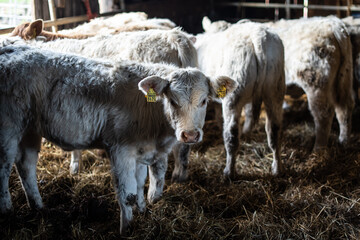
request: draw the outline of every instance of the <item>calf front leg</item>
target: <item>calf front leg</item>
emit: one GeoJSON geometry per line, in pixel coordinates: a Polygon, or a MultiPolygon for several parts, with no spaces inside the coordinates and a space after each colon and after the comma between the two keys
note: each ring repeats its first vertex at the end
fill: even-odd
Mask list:
{"type": "Polygon", "coordinates": [[[154,203],[159,200],[162,195],[165,182],[165,175],[167,168],[168,163],[167,154],[162,154],[159,157],[156,162],[149,166],[149,181],[150,179],[148,194],[147,198],[148,198],[149,203],[153,204],[154,203]]]}
{"type": "Polygon", "coordinates": [[[172,175],[172,182],[183,182],[187,180],[188,174],[187,168],[188,166],[188,160],[191,147],[190,146],[179,142],[173,148],[173,153],[175,161],[175,164],[174,169],[172,175]]]}
{"type": "Polygon", "coordinates": [[[80,169],[81,155],[81,150],[73,150],[75,151],[71,151],[71,156],[70,169],[70,173],[71,175],[75,175],[79,173],[80,169]]]}
{"type": "Polygon", "coordinates": [[[147,176],[147,166],[143,164],[139,163],[137,163],[136,171],[137,189],[137,206],[140,212],[142,213],[145,211],[146,207],[146,203],[144,197],[144,189],[145,183],[147,176]]]}
{"type": "Polygon", "coordinates": [[[227,104],[223,104],[223,114],[224,122],[223,133],[224,143],[226,151],[226,166],[224,170],[224,177],[235,178],[235,167],[236,155],[238,150],[240,133],[239,132],[239,119],[241,111],[237,111],[237,109],[230,108],[227,104]]]}
{"type": "Polygon", "coordinates": [[[22,185],[25,191],[28,204],[33,209],[39,209],[43,208],[43,204],[38,188],[37,184],[36,167],[38,160],[38,154],[40,150],[41,142],[41,136],[34,134],[28,134],[23,140],[20,145],[21,147],[21,153],[22,151],[21,157],[17,159],[15,163],[17,171],[20,177],[22,185]]]}
{"type": "Polygon", "coordinates": [[[0,214],[5,214],[11,211],[12,207],[11,197],[9,190],[9,179],[12,167],[15,161],[15,158],[20,155],[19,148],[19,140],[15,137],[11,127],[4,130],[0,130],[0,214]]]}
{"type": "Polygon", "coordinates": [[[136,158],[132,154],[129,147],[123,146],[110,150],[110,157],[112,166],[112,170],[114,178],[114,184],[117,197],[120,207],[120,234],[124,234],[126,230],[130,224],[133,217],[132,207],[137,204],[137,184],[136,173],[137,169],[136,158]]]}

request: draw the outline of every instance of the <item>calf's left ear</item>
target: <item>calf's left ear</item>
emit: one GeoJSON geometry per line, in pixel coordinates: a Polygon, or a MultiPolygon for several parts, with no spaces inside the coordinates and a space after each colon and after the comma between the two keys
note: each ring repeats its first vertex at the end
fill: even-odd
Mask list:
{"type": "Polygon", "coordinates": [[[211,88],[211,97],[220,98],[222,98],[231,93],[238,87],[238,83],[234,80],[226,76],[220,76],[216,78],[211,80],[210,82],[211,88]]]}
{"type": "Polygon", "coordinates": [[[161,78],[157,76],[149,76],[139,82],[138,86],[141,91],[146,95],[151,87],[155,92],[157,96],[161,96],[168,85],[169,83],[170,82],[165,79],[161,78]]]}

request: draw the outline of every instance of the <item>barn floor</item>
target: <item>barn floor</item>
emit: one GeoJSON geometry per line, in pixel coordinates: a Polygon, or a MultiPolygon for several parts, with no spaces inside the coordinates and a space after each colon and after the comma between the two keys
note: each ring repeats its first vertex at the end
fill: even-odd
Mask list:
{"type": "MultiPolygon", "coordinates": [[[[171,174],[174,160],[169,160],[169,168],[163,198],[152,206],[148,205],[146,213],[142,214],[135,212],[133,225],[127,232],[127,239],[360,239],[360,129],[360,109],[356,110],[353,117],[353,135],[350,144],[345,148],[338,146],[336,140],[338,129],[335,119],[327,151],[312,154],[311,149],[314,142],[314,130],[311,117],[306,107],[306,102],[301,99],[291,102],[295,110],[285,113],[282,157],[285,163],[286,173],[280,177],[273,177],[268,174],[273,156],[267,146],[263,117],[250,136],[242,138],[236,169],[239,175],[231,182],[222,178],[222,172],[225,165],[225,154],[220,130],[212,119],[208,121],[205,127],[205,138],[202,144],[194,147],[189,166],[189,180],[183,184],[171,184],[171,174]]],[[[59,148],[44,142],[38,165],[38,180],[40,191],[47,210],[39,212],[30,210],[26,204],[25,196],[14,169],[10,181],[14,213],[0,219],[0,239],[119,239],[119,207],[115,199],[109,168],[109,160],[97,156],[91,151],[84,151],[83,156],[84,160],[81,172],[78,176],[69,176],[70,154],[62,152],[59,148]]]]}

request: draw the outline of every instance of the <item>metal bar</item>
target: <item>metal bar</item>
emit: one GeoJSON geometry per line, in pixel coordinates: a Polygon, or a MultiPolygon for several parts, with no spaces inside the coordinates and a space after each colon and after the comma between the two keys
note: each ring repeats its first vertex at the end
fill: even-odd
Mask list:
{"type": "MultiPolygon", "coordinates": [[[[219,3],[216,5],[225,6],[248,7],[259,8],[284,8],[299,9],[303,9],[304,7],[303,5],[297,4],[291,4],[271,3],[267,4],[263,3],[259,3],[241,2],[222,2],[224,3],[219,3]]],[[[350,8],[350,11],[360,11],[360,6],[353,5],[349,7],[350,6],[341,6],[321,5],[312,5],[308,4],[308,9],[327,10],[335,10],[348,11],[350,8]]]]}

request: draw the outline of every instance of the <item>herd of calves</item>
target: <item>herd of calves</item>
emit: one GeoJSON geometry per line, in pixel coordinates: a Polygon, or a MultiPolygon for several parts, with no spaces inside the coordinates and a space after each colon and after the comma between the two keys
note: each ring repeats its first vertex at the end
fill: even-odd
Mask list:
{"type": "Polygon", "coordinates": [[[135,205],[140,212],[145,211],[144,186],[149,171],[149,187],[147,199],[151,204],[162,196],[169,152],[173,152],[175,159],[173,182],[186,180],[188,159],[191,145],[202,140],[207,105],[210,100],[222,104],[223,135],[226,152],[226,164],[224,175],[231,178],[235,175],[235,161],[241,132],[246,133],[251,131],[259,116],[262,102],[267,116],[265,125],[268,143],[273,153],[272,174],[277,175],[284,171],[281,159],[282,108],[286,86],[294,84],[303,89],[307,96],[310,110],[314,120],[316,137],[314,151],[327,146],[334,113],[340,125],[339,142],[345,145],[351,132],[351,117],[357,95],[357,82],[360,77],[360,44],[357,39],[360,29],[356,24],[331,16],[263,23],[256,23],[245,19],[233,24],[224,21],[212,22],[207,18],[203,19],[204,33],[193,36],[183,31],[168,19],[148,19],[144,12],[118,14],[106,19],[96,19],[72,29],[55,34],[43,30],[43,22],[39,20],[17,26],[10,36],[2,39],[0,48],[0,215],[11,211],[12,205],[9,189],[9,175],[15,162],[30,207],[40,209],[44,206],[37,186],[36,169],[42,136],[65,150],[72,151],[71,173],[79,172],[80,149],[94,148],[105,149],[110,159],[116,194],[121,210],[120,221],[120,233],[124,233],[131,222],[135,205]],[[238,129],[242,109],[246,116],[242,129],[238,129]]]}

